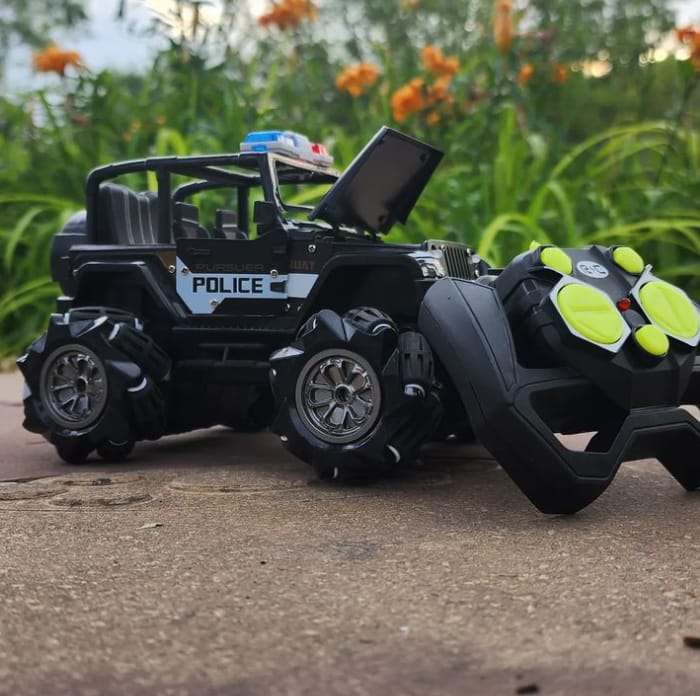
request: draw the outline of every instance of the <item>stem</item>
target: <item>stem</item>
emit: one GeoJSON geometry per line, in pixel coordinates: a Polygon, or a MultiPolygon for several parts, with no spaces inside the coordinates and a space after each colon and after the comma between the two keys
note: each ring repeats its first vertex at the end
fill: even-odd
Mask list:
{"type": "Polygon", "coordinates": [[[686,110],[690,102],[690,99],[700,80],[691,78],[687,82],[681,98],[677,115],[673,122],[673,133],[669,134],[669,139],[663,152],[662,158],[659,164],[654,181],[654,185],[658,185],[661,177],[667,165],[671,149],[671,139],[676,131],[680,130],[686,110]]]}

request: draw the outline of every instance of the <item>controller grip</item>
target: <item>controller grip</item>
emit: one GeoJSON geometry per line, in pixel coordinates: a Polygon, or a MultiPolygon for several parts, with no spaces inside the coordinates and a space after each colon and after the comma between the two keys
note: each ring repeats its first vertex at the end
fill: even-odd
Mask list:
{"type": "Polygon", "coordinates": [[[427,338],[460,394],[476,435],[536,507],[543,512],[552,514],[573,513],[588,505],[606,490],[623,460],[655,455],[685,488],[691,490],[700,486],[700,468],[687,461],[689,453],[695,451],[700,443],[700,424],[688,413],[671,405],[623,412],[619,407],[595,401],[604,397],[587,379],[569,367],[529,368],[520,364],[512,334],[502,303],[493,287],[470,281],[446,278],[435,283],[425,295],[419,315],[418,328],[427,338]],[[556,432],[587,432],[591,430],[599,431],[584,452],[570,450],[556,437],[556,432]]]}

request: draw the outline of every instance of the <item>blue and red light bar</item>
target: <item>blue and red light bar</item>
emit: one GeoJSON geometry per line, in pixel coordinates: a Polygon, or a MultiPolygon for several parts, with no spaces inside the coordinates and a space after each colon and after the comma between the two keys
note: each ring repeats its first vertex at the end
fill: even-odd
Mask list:
{"type": "Polygon", "coordinates": [[[240,146],[241,152],[273,152],[304,160],[325,167],[330,167],[334,160],[325,146],[318,143],[313,143],[304,135],[290,131],[274,130],[267,131],[255,131],[247,134],[240,146]]]}

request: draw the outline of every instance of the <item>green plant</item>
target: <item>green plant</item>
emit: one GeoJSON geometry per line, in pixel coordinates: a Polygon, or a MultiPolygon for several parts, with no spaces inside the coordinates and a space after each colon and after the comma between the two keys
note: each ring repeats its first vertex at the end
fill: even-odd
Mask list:
{"type": "Polygon", "coordinates": [[[0,357],[19,354],[33,338],[43,331],[59,290],[52,281],[49,272],[49,259],[50,243],[54,233],[60,229],[74,210],[72,201],[40,195],[1,195],[0,206],[17,211],[17,218],[12,227],[0,228],[0,261],[3,271],[0,286],[0,357]]]}
{"type": "Polygon", "coordinates": [[[688,287],[695,296],[700,296],[697,274],[700,262],[700,212],[695,205],[693,192],[699,189],[697,133],[684,131],[666,123],[649,123],[609,128],[563,153],[537,136],[524,134],[518,129],[516,108],[506,105],[501,113],[499,135],[485,161],[463,162],[461,148],[448,150],[445,164],[439,169],[413,216],[413,223],[402,236],[414,240],[441,234],[474,245],[480,254],[498,266],[525,249],[531,240],[568,246],[592,243],[630,245],[636,248],[670,280],[688,287]]]}

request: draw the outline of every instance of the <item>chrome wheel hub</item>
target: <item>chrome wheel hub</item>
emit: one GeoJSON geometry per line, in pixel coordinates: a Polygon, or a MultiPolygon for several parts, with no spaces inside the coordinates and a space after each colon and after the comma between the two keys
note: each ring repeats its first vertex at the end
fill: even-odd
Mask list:
{"type": "Polygon", "coordinates": [[[355,353],[342,349],[330,349],[317,354],[304,366],[298,380],[295,398],[298,412],[307,427],[320,439],[326,442],[340,444],[356,441],[372,429],[378,419],[381,403],[381,392],[379,380],[376,373],[366,359],[355,353]]]}
{"type": "Polygon", "coordinates": [[[73,344],[60,347],[49,356],[42,369],[40,380],[41,399],[52,419],[61,426],[76,430],[86,428],[97,420],[103,411],[107,400],[107,380],[103,364],[96,354],[84,346],[73,344]]]}

